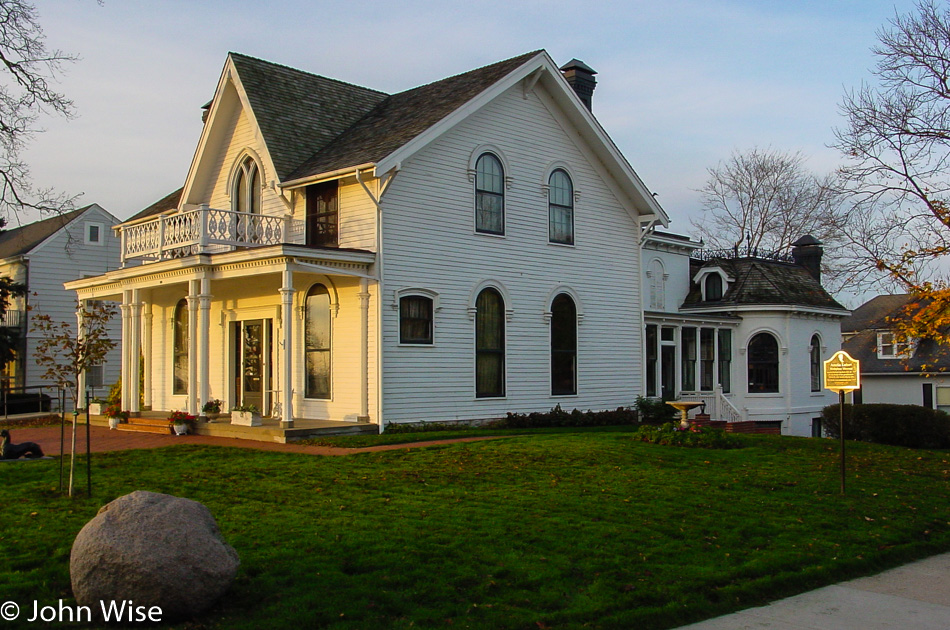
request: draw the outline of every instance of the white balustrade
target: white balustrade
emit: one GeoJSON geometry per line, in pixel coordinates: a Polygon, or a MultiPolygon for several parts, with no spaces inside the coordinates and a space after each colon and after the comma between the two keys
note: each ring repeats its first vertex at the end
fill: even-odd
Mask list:
{"type": "Polygon", "coordinates": [[[131,259],[164,260],[204,253],[215,253],[231,251],[239,247],[257,247],[288,243],[303,243],[304,222],[286,217],[237,212],[210,208],[203,206],[197,209],[161,216],[142,223],[119,227],[122,246],[122,262],[131,259]]]}

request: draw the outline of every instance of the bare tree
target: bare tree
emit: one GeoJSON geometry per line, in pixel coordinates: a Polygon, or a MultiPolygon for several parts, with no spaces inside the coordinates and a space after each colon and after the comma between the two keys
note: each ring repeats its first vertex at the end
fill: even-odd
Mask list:
{"type": "Polygon", "coordinates": [[[879,44],[871,50],[878,60],[871,71],[877,81],[847,93],[840,108],[848,123],[835,132],[837,146],[848,162],[840,170],[842,190],[851,194],[846,233],[853,256],[849,270],[854,281],[868,283],[884,277],[891,287],[897,287],[923,298],[912,306],[928,305],[903,321],[909,322],[900,332],[915,337],[931,336],[950,344],[950,305],[950,187],[950,8],[931,0],[918,2],[915,13],[898,15],[877,33],[879,44]]]}
{"type": "Polygon", "coordinates": [[[713,248],[787,252],[798,238],[809,233],[832,248],[837,239],[837,200],[831,184],[831,177],[819,178],[805,169],[803,156],[799,153],[789,153],[771,149],[754,148],[743,153],[737,151],[713,168],[708,168],[709,178],[700,190],[704,213],[701,218],[692,220],[693,226],[702,232],[704,240],[713,248]]]}
{"type": "Polygon", "coordinates": [[[58,50],[48,50],[35,6],[23,0],[0,0],[0,71],[5,71],[6,81],[0,82],[0,216],[7,216],[26,208],[47,212],[58,212],[68,208],[73,199],[49,189],[38,189],[33,186],[28,166],[20,156],[27,142],[41,129],[36,126],[41,114],[57,114],[67,117],[71,116],[73,103],[50,86],[63,63],[74,61],[75,57],[67,55],[58,50]]]}

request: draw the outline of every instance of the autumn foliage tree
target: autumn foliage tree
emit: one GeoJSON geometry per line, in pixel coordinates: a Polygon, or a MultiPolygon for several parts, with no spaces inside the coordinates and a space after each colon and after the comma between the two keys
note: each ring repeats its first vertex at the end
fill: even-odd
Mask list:
{"type": "Polygon", "coordinates": [[[848,162],[840,169],[841,190],[851,196],[845,234],[849,242],[851,278],[856,282],[871,282],[882,275],[890,284],[917,297],[908,304],[907,317],[895,318],[895,330],[903,337],[936,339],[939,343],[950,344],[950,156],[950,10],[946,5],[929,0],[918,3],[915,12],[896,16],[877,33],[879,42],[872,50],[877,60],[871,72],[875,80],[845,94],[841,108],[847,123],[836,131],[836,145],[848,162]]]}

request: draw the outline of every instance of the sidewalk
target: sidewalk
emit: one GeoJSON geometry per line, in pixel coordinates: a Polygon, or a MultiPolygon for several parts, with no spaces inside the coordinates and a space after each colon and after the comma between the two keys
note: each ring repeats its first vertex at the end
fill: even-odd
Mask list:
{"type": "MultiPolygon", "coordinates": [[[[417,448],[447,443],[479,441],[490,439],[499,439],[499,436],[477,437],[386,445],[358,448],[348,448],[313,446],[290,443],[263,442],[252,440],[195,435],[175,436],[170,434],[143,433],[114,430],[92,424],[90,428],[90,452],[104,452],[137,449],[158,448],[183,444],[196,444],[328,456],[338,456],[362,453],[417,448]]],[[[50,427],[13,427],[9,429],[14,443],[35,442],[40,445],[46,455],[56,456],[60,454],[60,426],[50,427]]],[[[80,424],[77,428],[76,447],[77,453],[86,453],[86,425],[80,424]]],[[[67,423],[65,435],[65,449],[68,453],[71,437],[71,425],[67,423]]]]}
{"type": "Polygon", "coordinates": [[[950,630],[950,552],[893,569],[874,576],[852,580],[774,602],[766,606],[750,609],[683,627],[679,630],[878,630],[892,629],[913,630],[950,630]]]}

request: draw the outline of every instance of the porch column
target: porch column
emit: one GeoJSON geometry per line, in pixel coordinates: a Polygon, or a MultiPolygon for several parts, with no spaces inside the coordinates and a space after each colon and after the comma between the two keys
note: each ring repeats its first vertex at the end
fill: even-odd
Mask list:
{"type": "Polygon", "coordinates": [[[131,377],[129,372],[130,366],[130,360],[129,360],[131,340],[130,339],[130,291],[123,291],[122,298],[122,304],[120,305],[121,317],[121,367],[120,371],[121,385],[121,410],[130,410],[130,387],[131,377]]]}
{"type": "Polygon", "coordinates": [[[370,294],[368,290],[368,282],[367,278],[360,278],[360,291],[358,295],[360,302],[361,339],[360,352],[360,385],[361,390],[359,422],[369,422],[369,398],[368,365],[369,321],[369,304],[370,294]]]}
{"type": "Polygon", "coordinates": [[[197,414],[197,372],[198,368],[197,343],[197,321],[199,280],[189,280],[189,292],[187,296],[188,318],[188,357],[189,363],[187,393],[187,412],[193,415],[197,414]]]}
{"type": "Polygon", "coordinates": [[[292,373],[293,339],[293,314],[292,305],[295,291],[293,287],[293,273],[291,269],[285,268],[282,273],[282,285],[279,291],[281,295],[281,306],[282,332],[280,344],[281,348],[281,379],[280,383],[281,411],[281,428],[294,428],[292,403],[293,383],[292,373]]]}
{"type": "Polygon", "coordinates": [[[131,291],[130,318],[131,345],[130,350],[130,401],[129,411],[134,414],[140,412],[139,384],[140,380],[140,364],[139,360],[141,347],[141,331],[142,327],[140,294],[138,288],[131,291]]]}
{"type": "MultiPolygon", "coordinates": [[[[77,409],[86,407],[85,397],[86,383],[86,370],[82,370],[77,375],[76,388],[77,386],[77,409]]],[[[77,322],[77,332],[76,334],[77,340],[81,341],[85,335],[84,309],[85,301],[79,300],[78,307],[76,312],[77,322]]]]}
{"type": "Polygon", "coordinates": [[[143,378],[144,382],[143,399],[143,406],[151,410],[152,402],[152,327],[153,317],[152,308],[149,302],[144,305],[144,322],[142,352],[143,356],[143,378]]]}
{"type": "Polygon", "coordinates": [[[210,361],[209,347],[210,327],[210,281],[206,276],[200,279],[200,287],[201,291],[198,297],[199,305],[199,319],[197,324],[198,332],[198,366],[199,372],[198,376],[199,386],[198,399],[195,412],[205,403],[209,400],[210,385],[209,381],[210,361]]]}

